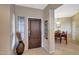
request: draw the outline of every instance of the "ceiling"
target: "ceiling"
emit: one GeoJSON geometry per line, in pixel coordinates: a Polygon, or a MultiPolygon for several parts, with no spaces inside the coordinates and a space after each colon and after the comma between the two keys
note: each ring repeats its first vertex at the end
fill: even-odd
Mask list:
{"type": "Polygon", "coordinates": [[[50,5],[46,4],[18,4],[16,5],[27,7],[34,8],[38,9],[43,10],[47,5],[53,8],[57,6],[58,6],[58,8],[55,9],[55,18],[68,17],[70,17],[74,15],[78,12],[79,12],[79,4],[69,4],[59,5],[57,4],[53,5],[55,4],[50,5]],[[59,7],[59,6],[60,6],[61,7],[59,7]]]}
{"type": "Polygon", "coordinates": [[[48,4],[17,4],[17,5],[21,6],[34,8],[43,10],[48,4]]]}
{"type": "Polygon", "coordinates": [[[79,4],[65,4],[59,7],[55,10],[55,18],[68,17],[70,17],[74,15],[79,12],[79,4]]]}

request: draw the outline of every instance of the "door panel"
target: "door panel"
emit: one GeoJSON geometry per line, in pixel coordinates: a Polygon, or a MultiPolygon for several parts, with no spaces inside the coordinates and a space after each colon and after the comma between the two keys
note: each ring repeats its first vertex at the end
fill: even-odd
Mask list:
{"type": "Polygon", "coordinates": [[[41,20],[39,19],[29,19],[29,30],[28,28],[29,32],[29,41],[28,39],[29,43],[29,49],[34,48],[40,47],[41,45],[41,20]]]}

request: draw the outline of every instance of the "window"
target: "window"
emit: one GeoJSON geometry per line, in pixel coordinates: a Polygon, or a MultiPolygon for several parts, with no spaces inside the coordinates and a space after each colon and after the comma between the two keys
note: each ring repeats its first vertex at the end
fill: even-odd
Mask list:
{"type": "Polygon", "coordinates": [[[18,16],[18,30],[21,34],[22,40],[24,39],[24,32],[25,22],[25,18],[21,16],[18,16]]]}

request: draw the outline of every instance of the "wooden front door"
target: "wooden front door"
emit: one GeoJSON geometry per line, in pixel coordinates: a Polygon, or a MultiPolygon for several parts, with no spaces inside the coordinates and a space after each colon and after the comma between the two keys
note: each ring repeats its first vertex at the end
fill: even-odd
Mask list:
{"type": "Polygon", "coordinates": [[[41,19],[39,19],[29,18],[28,21],[28,38],[29,38],[28,43],[29,47],[28,45],[29,49],[34,48],[41,47],[41,19]]]}

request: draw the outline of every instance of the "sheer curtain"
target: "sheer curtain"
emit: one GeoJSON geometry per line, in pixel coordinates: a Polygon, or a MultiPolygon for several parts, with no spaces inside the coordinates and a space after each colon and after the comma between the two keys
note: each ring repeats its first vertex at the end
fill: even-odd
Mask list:
{"type": "Polygon", "coordinates": [[[24,31],[25,19],[23,16],[18,16],[18,21],[17,26],[18,24],[18,30],[21,34],[22,40],[24,39],[24,31]]]}

